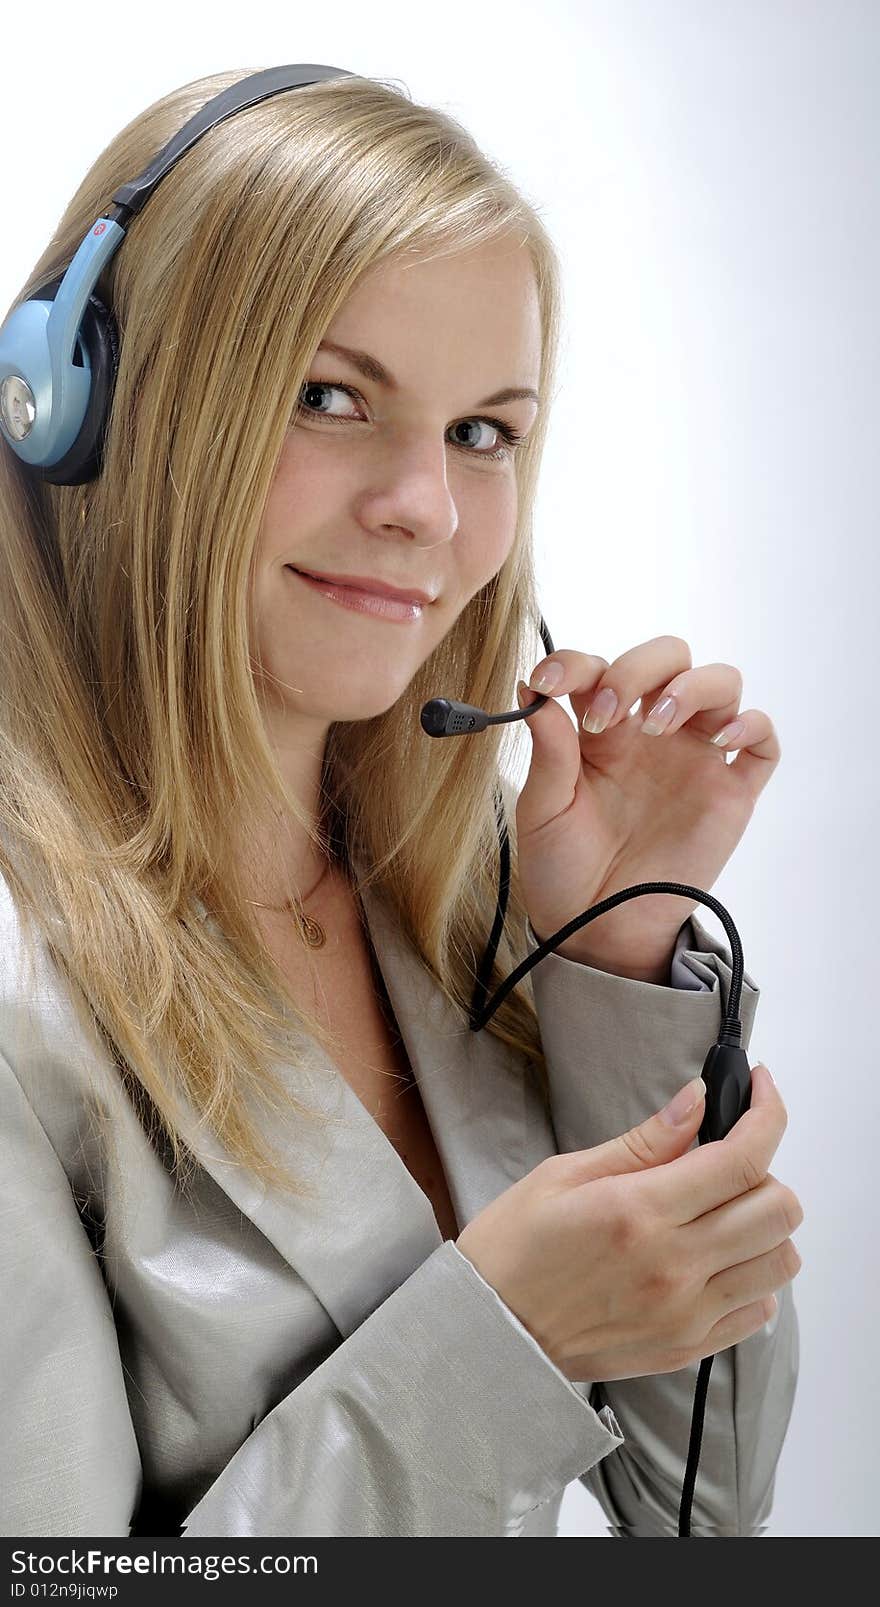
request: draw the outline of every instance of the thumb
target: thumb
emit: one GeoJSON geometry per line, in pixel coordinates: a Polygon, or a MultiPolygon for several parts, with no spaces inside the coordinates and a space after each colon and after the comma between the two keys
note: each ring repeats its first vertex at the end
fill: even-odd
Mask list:
{"type": "MultiPolygon", "coordinates": [[[[577,728],[560,704],[550,694],[535,715],[523,722],[528,727],[532,748],[529,771],[517,799],[516,813],[518,833],[522,837],[554,819],[570,804],[581,772],[581,754],[577,728]]],[[[520,708],[526,708],[540,696],[523,681],[518,681],[517,698],[520,708]]]]}
{"type": "Polygon", "coordinates": [[[704,1116],[706,1085],[701,1077],[696,1077],[678,1092],[667,1106],[623,1134],[595,1147],[581,1152],[582,1166],[577,1169],[578,1181],[585,1182],[603,1177],[635,1172],[669,1162],[685,1152],[694,1141],[704,1116]]]}

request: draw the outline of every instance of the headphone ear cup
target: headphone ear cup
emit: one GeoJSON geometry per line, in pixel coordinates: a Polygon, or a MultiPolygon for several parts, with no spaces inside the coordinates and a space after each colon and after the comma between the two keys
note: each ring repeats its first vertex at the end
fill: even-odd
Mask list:
{"type": "MultiPolygon", "coordinates": [[[[80,326],[78,340],[86,349],[91,367],[88,405],[79,433],[65,455],[57,463],[45,468],[33,467],[32,471],[39,479],[53,484],[79,485],[97,478],[101,471],[103,447],[117,377],[120,345],[118,329],[113,314],[95,294],[90,294],[80,326]]],[[[33,293],[32,299],[54,300],[63,279],[61,275],[33,293]]]]}

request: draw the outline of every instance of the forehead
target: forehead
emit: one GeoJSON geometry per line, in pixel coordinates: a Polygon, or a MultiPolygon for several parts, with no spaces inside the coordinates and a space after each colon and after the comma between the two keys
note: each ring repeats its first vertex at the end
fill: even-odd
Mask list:
{"type": "Polygon", "coordinates": [[[372,351],[406,385],[418,377],[419,365],[430,364],[432,371],[467,367],[490,383],[539,386],[541,342],[540,304],[532,259],[528,247],[507,238],[438,257],[410,251],[375,266],[365,275],[327,328],[326,339],[372,351]]]}

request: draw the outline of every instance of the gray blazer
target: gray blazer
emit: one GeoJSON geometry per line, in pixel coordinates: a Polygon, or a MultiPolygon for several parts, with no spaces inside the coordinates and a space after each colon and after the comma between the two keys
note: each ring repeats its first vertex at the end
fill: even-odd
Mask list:
{"type": "MultiPolygon", "coordinates": [[[[21,935],[9,888],[0,877],[0,1187],[2,1198],[0,1385],[0,1531],[7,1536],[554,1536],[563,1488],[580,1478],[619,1535],[676,1535],[698,1364],[667,1374],[602,1383],[569,1381],[465,1256],[440,1234],[429,1200],[342,1075],[306,1039],[304,1068],[280,1067],[298,1094],[327,1113],[330,1125],[290,1126],[285,1146],[296,1171],[321,1184],[321,1202],[289,1202],[242,1173],[192,1119],[184,1136],[200,1162],[192,1206],[173,1191],[165,1156],[152,1147],[100,1041],[83,1038],[66,987],[44,943],[32,997],[20,971],[21,935]],[[93,1138],[86,1111],[98,1099],[106,1120],[93,1138]]],[[[597,1145],[646,1118],[701,1069],[730,986],[730,957],[695,916],[681,928],[670,988],[620,978],[550,954],[530,974],[552,1086],[552,1124],[524,1082],[521,1058],[493,1037],[461,1026],[375,890],[363,896],[369,930],[462,1225],[549,1154],[597,1145]]],[[[715,1356],[691,1519],[693,1535],[758,1535],[772,1507],[775,1471],[792,1409],[799,1360],[797,1319],[788,1283],[772,1320],[746,1341],[715,1356]]],[[[743,1043],[748,1047],[760,990],[746,973],[742,997],[743,1043]]]]}

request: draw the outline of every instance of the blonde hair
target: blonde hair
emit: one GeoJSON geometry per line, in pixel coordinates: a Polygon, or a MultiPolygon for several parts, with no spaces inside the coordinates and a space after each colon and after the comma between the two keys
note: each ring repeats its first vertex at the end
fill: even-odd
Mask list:
{"type": "MultiPolygon", "coordinates": [[[[270,98],[218,124],[165,177],[95,288],[117,319],[122,349],[100,477],[84,486],[57,486],[31,478],[4,442],[0,461],[0,864],[28,938],[32,920],[67,976],[79,1019],[98,1030],[153,1125],[170,1139],[175,1175],[185,1188],[191,1156],[178,1130],[178,1088],[235,1159],[266,1184],[306,1196],[313,1191],[267,1151],[247,1112],[252,1099],[307,1121],[316,1113],[285,1091],[268,1066],[280,1053],[292,1062],[291,1017],[332,1054],[334,1040],[293,1000],[253,921],[229,838],[230,822],[276,806],[306,827],[320,852],[371,867],[359,887],[376,883],[444,994],[465,1019],[497,904],[499,847],[493,794],[501,779],[502,724],[472,741],[431,742],[420,729],[420,705],[438,692],[495,710],[512,707],[516,676],[527,676],[539,650],[531,519],[547,424],[544,410],[514,461],[519,495],[515,541],[501,569],[473,599],[392,708],[372,719],[331,725],[322,777],[323,814],[313,829],[286,788],[260,715],[249,650],[248,591],[261,520],[287,429],[313,353],[331,320],[369,268],[402,252],[449,254],[514,232],[532,253],[542,322],[541,395],[553,392],[560,322],[560,273],[552,244],[536,212],[456,121],[380,81],[348,76],[270,98]],[[197,918],[198,899],[220,924],[197,918]]],[[[247,74],[232,71],[207,75],[164,96],[126,126],[94,162],[15,303],[61,272],[110,198],[212,96],[247,74]]],[[[521,1053],[546,1099],[546,1067],[528,978],[503,1003],[484,1029],[521,1053]]],[[[526,929],[510,810],[511,882],[505,928],[489,983],[489,995],[523,957],[526,929]]]]}

